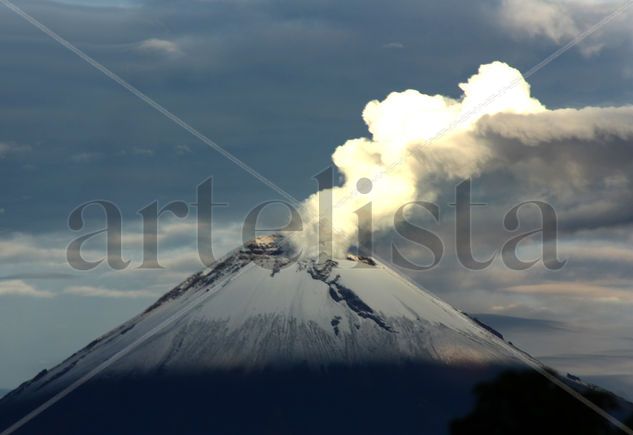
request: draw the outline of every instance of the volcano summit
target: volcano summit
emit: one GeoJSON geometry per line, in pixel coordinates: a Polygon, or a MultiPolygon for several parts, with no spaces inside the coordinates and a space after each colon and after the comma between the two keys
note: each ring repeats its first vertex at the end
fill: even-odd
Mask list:
{"type": "MultiPolygon", "coordinates": [[[[449,433],[452,422],[467,414],[475,405],[474,387],[507,372],[530,371],[527,361],[538,362],[503,341],[502,337],[370,258],[354,256],[333,260],[299,259],[282,236],[263,236],[228,254],[214,266],[188,278],[139,315],[96,340],[54,368],[41,373],[0,400],[0,428],[6,429],[36,408],[43,411],[16,429],[17,434],[74,434],[331,433],[411,433],[436,434],[449,433]]],[[[569,380],[565,381],[580,391],[589,387],[569,380]]],[[[579,404],[583,413],[593,413],[579,404]]]]}

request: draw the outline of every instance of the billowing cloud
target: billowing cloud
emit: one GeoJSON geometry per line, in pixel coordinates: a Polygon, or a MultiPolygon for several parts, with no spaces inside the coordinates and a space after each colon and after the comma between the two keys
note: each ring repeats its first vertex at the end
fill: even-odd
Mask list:
{"type": "MultiPolygon", "coordinates": [[[[622,203],[617,199],[628,190],[633,150],[631,145],[633,106],[549,109],[531,96],[530,87],[519,71],[502,62],[494,62],[480,67],[478,72],[459,86],[463,93],[459,100],[440,95],[429,95],[413,90],[392,93],[382,101],[368,102],[362,114],[372,138],[351,139],[337,148],[331,159],[345,177],[343,185],[332,189],[334,230],[338,254],[354,243],[357,230],[357,210],[371,201],[375,230],[391,228],[396,210],[406,203],[415,200],[433,200],[440,194],[443,180],[458,180],[502,170],[520,180],[524,191],[532,186],[542,199],[562,198],[591,187],[593,192],[601,192],[596,184],[609,191],[610,197],[603,195],[599,198],[606,202],[599,213],[603,213],[622,203]],[[363,178],[370,178],[373,183],[371,193],[359,194],[356,183],[363,178]]],[[[304,237],[311,241],[303,245],[315,247],[315,218],[318,212],[318,195],[313,195],[304,203],[307,219],[312,220],[304,237]]],[[[567,212],[580,224],[588,213],[595,218],[596,204],[584,210],[577,202],[567,212]]]]}
{"type": "MultiPolygon", "coordinates": [[[[344,250],[351,242],[356,230],[356,210],[372,201],[375,229],[383,229],[392,225],[394,212],[404,204],[417,199],[434,200],[438,193],[433,184],[436,178],[465,178],[477,173],[492,156],[486,144],[475,140],[470,134],[475,128],[479,117],[505,112],[519,114],[536,113],[547,110],[540,102],[530,96],[530,86],[522,77],[519,71],[501,62],[494,62],[480,67],[478,73],[459,85],[464,94],[459,100],[440,95],[427,95],[414,90],[392,93],[383,101],[374,100],[368,103],[362,113],[372,138],[353,139],[338,147],[331,158],[345,178],[344,186],[333,188],[333,220],[338,252],[344,250]],[[364,195],[358,195],[356,184],[362,177],[373,180],[372,191],[364,195]],[[489,98],[505,86],[505,90],[493,99],[489,98]],[[423,183],[424,189],[418,188],[423,183]]],[[[318,214],[318,195],[313,195],[305,203],[306,215],[310,218],[318,214]]],[[[314,235],[308,231],[305,237],[312,241],[308,244],[314,246],[314,235]]]]}
{"type": "Polygon", "coordinates": [[[504,138],[518,140],[527,145],[537,145],[554,141],[570,140],[579,141],[589,141],[617,139],[626,140],[633,136],[633,106],[626,106],[622,107],[587,107],[580,109],[569,108],[545,111],[528,115],[520,115],[508,113],[499,114],[493,118],[487,117],[482,119],[478,124],[478,133],[483,134],[496,134],[504,138]]]}

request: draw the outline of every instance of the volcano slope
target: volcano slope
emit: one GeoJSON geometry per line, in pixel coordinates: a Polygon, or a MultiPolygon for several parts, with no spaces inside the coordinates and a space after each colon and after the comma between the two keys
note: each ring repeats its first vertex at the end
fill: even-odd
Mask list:
{"type": "MultiPolygon", "coordinates": [[[[351,434],[431,434],[466,433],[469,428],[494,433],[508,433],[494,430],[497,419],[501,422],[517,396],[517,409],[543,407],[543,400],[530,404],[525,398],[534,382],[502,381],[510,374],[532,376],[535,360],[503,341],[500,336],[372,259],[354,256],[336,260],[298,259],[281,235],[258,238],[224,257],[213,267],[195,274],[164,295],[146,311],[89,344],[57,366],[39,374],[0,400],[0,427],[21,434],[351,434]],[[481,395],[481,387],[502,380],[501,393],[481,395]],[[38,409],[16,426],[11,425],[38,409]]],[[[548,401],[549,415],[541,422],[535,417],[544,413],[512,414],[517,428],[527,427],[522,418],[537,424],[551,425],[553,420],[585,417],[606,431],[614,429],[602,418],[563,391],[563,399],[548,401]],[[571,405],[555,409],[559,400],[571,400],[571,405]]],[[[619,398],[570,379],[560,379],[583,394],[600,394],[600,404],[622,419],[630,406],[619,398]]]]}

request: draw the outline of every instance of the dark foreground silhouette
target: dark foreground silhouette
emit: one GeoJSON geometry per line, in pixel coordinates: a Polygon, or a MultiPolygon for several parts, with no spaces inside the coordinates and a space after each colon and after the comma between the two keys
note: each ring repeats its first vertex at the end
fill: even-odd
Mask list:
{"type": "MultiPolygon", "coordinates": [[[[337,367],[326,370],[293,369],[280,371],[234,372],[230,371],[176,376],[157,373],[120,377],[104,377],[84,385],[23,427],[17,434],[73,435],[148,434],[317,434],[322,435],[345,434],[431,434],[505,434],[611,434],[612,428],[607,423],[536,373],[493,368],[416,365],[406,366],[337,367]],[[487,379],[486,383],[474,385],[472,379],[487,379]]],[[[42,402],[47,397],[26,401],[15,394],[0,401],[0,428],[5,428],[42,402]]],[[[605,408],[616,409],[616,398],[604,393],[588,393],[589,397],[605,408]]]]}
{"type": "MultiPolygon", "coordinates": [[[[474,409],[469,415],[453,422],[451,426],[452,435],[473,435],[477,434],[500,435],[557,434],[598,435],[625,434],[621,430],[613,426],[605,419],[538,373],[533,371],[527,372],[508,371],[497,377],[494,381],[480,384],[474,390],[477,401],[474,409]]],[[[630,408],[614,395],[600,390],[586,389],[582,392],[585,397],[604,410],[608,411],[618,418],[628,415],[630,408]]],[[[627,422],[633,428],[633,414],[627,422]]]]}
{"type": "MultiPolygon", "coordinates": [[[[332,367],[325,370],[297,369],[245,372],[229,371],[175,376],[173,372],[103,377],[84,385],[23,427],[17,434],[75,435],[168,434],[316,434],[321,435],[344,434],[448,434],[450,421],[466,414],[475,405],[472,390],[478,381],[495,378],[501,368],[434,365],[374,366],[332,367]]],[[[0,401],[0,427],[6,427],[27,413],[45,398],[26,402],[17,393],[0,401]]]]}

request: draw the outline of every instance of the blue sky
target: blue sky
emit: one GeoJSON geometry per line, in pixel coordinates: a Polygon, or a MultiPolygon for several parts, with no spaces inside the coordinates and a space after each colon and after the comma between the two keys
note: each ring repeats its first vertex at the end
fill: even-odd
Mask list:
{"type": "MultiPolygon", "coordinates": [[[[15,3],[295,196],[304,199],[316,189],[312,176],[330,164],[334,148],[351,138],[369,136],[360,114],[368,101],[408,89],[460,98],[458,83],[464,82],[483,64],[498,60],[525,71],[619,5],[614,1],[522,2],[531,14],[518,14],[516,1],[308,1],[262,0],[218,1],[27,1],[15,3]]],[[[0,388],[12,388],[138,312],[198,268],[192,222],[173,219],[163,222],[161,241],[165,270],[139,270],[139,210],[152,201],[195,200],[195,186],[213,175],[215,199],[230,206],[217,209],[214,222],[217,253],[240,244],[240,222],[254,205],[280,196],[138,100],[3,6],[0,13],[0,312],[0,388]],[[96,198],[117,202],[124,215],[124,253],[134,261],[124,272],[101,267],[88,272],[76,272],[65,263],[65,247],[76,235],[67,226],[68,215],[77,205],[96,198]]],[[[473,179],[475,197],[491,206],[476,218],[479,253],[483,258],[497,247],[494,221],[513,202],[545,196],[560,212],[562,233],[561,250],[571,261],[561,272],[550,272],[540,265],[523,272],[508,271],[499,265],[478,273],[462,270],[450,256],[433,271],[411,274],[414,279],[463,311],[483,313],[515,342],[560,370],[571,370],[633,397],[632,337],[633,310],[630,185],[633,142],[628,135],[611,139],[608,133],[593,140],[553,140],[532,157],[512,148],[504,158],[533,163],[485,170],[473,179]],[[583,175],[583,182],[572,181],[560,166],[569,163],[583,175]]],[[[633,105],[633,40],[629,11],[530,78],[532,94],[550,109],[633,105]]],[[[449,232],[451,189],[447,184],[437,199],[449,217],[442,231],[449,232]]],[[[389,253],[389,234],[380,234],[379,248],[389,253]]],[[[97,212],[88,215],[91,225],[99,226],[97,212]]]]}

